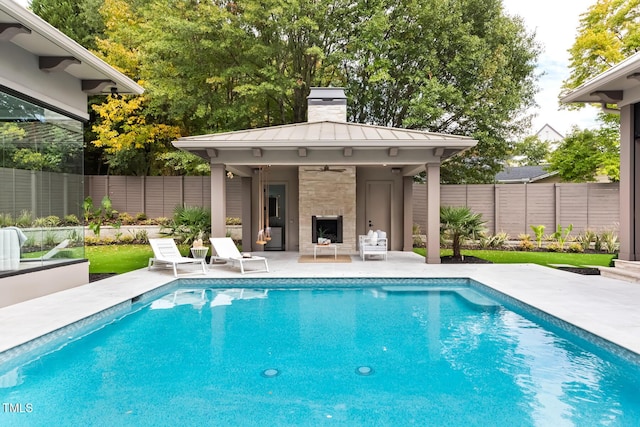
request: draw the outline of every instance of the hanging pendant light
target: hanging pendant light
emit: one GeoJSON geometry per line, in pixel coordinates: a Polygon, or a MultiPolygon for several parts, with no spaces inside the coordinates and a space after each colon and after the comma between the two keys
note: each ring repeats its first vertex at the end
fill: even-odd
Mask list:
{"type": "Polygon", "coordinates": [[[269,167],[267,167],[265,174],[265,188],[263,202],[265,202],[265,209],[264,209],[266,221],[265,226],[264,238],[267,242],[271,240],[271,229],[269,225],[269,219],[270,215],[269,208],[269,167]]]}
{"type": "Polygon", "coordinates": [[[267,243],[265,239],[264,232],[264,205],[263,182],[263,171],[262,167],[259,168],[258,181],[259,192],[258,205],[258,210],[259,214],[258,223],[258,227],[259,229],[256,244],[263,245],[267,243]]]}

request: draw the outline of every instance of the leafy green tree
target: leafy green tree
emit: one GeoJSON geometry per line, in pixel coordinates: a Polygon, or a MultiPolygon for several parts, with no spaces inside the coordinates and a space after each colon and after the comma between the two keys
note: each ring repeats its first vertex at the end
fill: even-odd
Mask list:
{"type": "Polygon", "coordinates": [[[576,88],[586,81],[638,51],[640,47],[640,0],[597,0],[581,17],[577,38],[569,51],[570,55],[570,75],[563,85],[564,90],[576,88]]]}
{"type": "Polygon", "coordinates": [[[457,156],[443,165],[440,179],[445,183],[469,183],[490,182],[508,156],[510,145],[507,141],[520,132],[528,122],[524,112],[533,102],[535,77],[534,72],[538,49],[532,35],[528,34],[521,20],[505,16],[500,1],[469,0],[459,1],[421,1],[413,0],[377,8],[371,19],[363,18],[364,24],[355,29],[354,40],[348,45],[353,58],[346,62],[347,86],[354,99],[351,106],[351,117],[356,121],[471,136],[479,140],[478,145],[461,156],[457,156]]]}
{"type": "Polygon", "coordinates": [[[478,239],[485,230],[485,225],[486,221],[482,221],[482,214],[472,212],[470,208],[463,206],[459,207],[445,206],[441,206],[440,211],[440,221],[441,225],[440,230],[441,234],[452,241],[454,258],[461,259],[461,247],[466,239],[478,239]]]}
{"type": "Polygon", "coordinates": [[[30,7],[33,12],[44,19],[52,25],[88,49],[96,49],[96,38],[102,35],[104,31],[104,23],[101,16],[97,12],[102,5],[104,0],[31,0],[30,7]]]}
{"type": "MultiPolygon", "coordinates": [[[[348,114],[351,121],[466,135],[479,139],[479,146],[442,166],[443,182],[490,182],[509,152],[509,140],[523,129],[527,118],[522,114],[533,102],[537,46],[520,19],[506,16],[500,0],[376,0],[365,1],[335,0],[254,0],[205,2],[190,0],[155,2],[145,0],[91,0],[103,2],[100,10],[104,26],[96,42],[99,55],[145,86],[145,100],[136,111],[145,127],[138,136],[134,128],[124,129],[120,120],[94,127],[97,144],[101,144],[111,169],[117,160],[121,171],[136,157],[123,151],[132,145],[113,145],[107,153],[107,142],[116,136],[139,142],[156,125],[165,125],[183,136],[299,122],[306,120],[306,98],[312,86],[345,86],[350,97],[348,114]]],[[[171,150],[165,143],[166,132],[155,132],[161,138],[146,140],[150,161],[171,150]]],[[[160,173],[161,167],[148,166],[150,173],[160,173]]],[[[105,121],[101,111],[96,121],[105,121]]],[[[102,111],[111,107],[95,107],[102,111]]]]}
{"type": "Polygon", "coordinates": [[[574,182],[594,181],[597,175],[605,174],[613,181],[619,181],[619,134],[613,123],[596,130],[582,130],[574,128],[551,155],[548,170],[558,171],[559,176],[565,181],[574,182]]]}
{"type": "Polygon", "coordinates": [[[512,155],[518,159],[511,161],[519,166],[535,166],[545,164],[550,153],[549,143],[546,141],[541,141],[537,135],[526,136],[522,141],[515,144],[512,153],[512,155]]]}
{"type": "Polygon", "coordinates": [[[210,174],[210,165],[203,159],[189,152],[183,151],[169,151],[158,156],[158,159],[163,162],[167,171],[166,175],[176,175],[205,176],[210,174]],[[173,173],[169,173],[169,171],[173,171],[173,173]]]}

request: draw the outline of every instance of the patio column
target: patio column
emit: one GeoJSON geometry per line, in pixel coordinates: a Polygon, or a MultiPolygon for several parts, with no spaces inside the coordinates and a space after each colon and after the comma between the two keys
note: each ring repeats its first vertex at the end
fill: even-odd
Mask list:
{"type": "Polygon", "coordinates": [[[426,166],[427,192],[427,236],[426,255],[425,262],[429,264],[441,264],[440,253],[440,163],[428,163],[426,166]]]}
{"type": "Polygon", "coordinates": [[[403,179],[403,251],[413,251],[413,176],[404,176],[403,179]]]}
{"type": "Polygon", "coordinates": [[[242,245],[243,251],[248,252],[253,251],[252,213],[253,208],[252,199],[252,177],[242,177],[242,196],[242,245]]]}
{"type": "Polygon", "coordinates": [[[226,237],[226,175],[225,166],[222,164],[211,164],[211,227],[211,237],[226,237]]]}

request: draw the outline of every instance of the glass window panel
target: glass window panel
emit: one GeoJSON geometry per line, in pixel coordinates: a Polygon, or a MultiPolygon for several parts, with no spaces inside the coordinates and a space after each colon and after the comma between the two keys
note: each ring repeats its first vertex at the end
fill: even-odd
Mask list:
{"type": "Polygon", "coordinates": [[[83,181],[83,122],[0,91],[0,180],[2,187],[0,194],[0,250],[0,272],[19,269],[26,269],[76,258],[84,258],[84,235],[82,223],[83,181]],[[15,232],[18,242],[18,265],[16,268],[16,238],[10,234],[15,232]]]}

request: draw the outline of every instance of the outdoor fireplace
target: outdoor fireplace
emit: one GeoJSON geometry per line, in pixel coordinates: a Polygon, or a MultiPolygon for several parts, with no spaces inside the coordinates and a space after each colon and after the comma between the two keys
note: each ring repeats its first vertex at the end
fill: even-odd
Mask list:
{"type": "Polygon", "coordinates": [[[331,243],[343,243],[343,219],[342,215],[314,215],[312,218],[312,243],[316,243],[319,236],[323,235],[324,238],[331,240],[331,243]]]}

